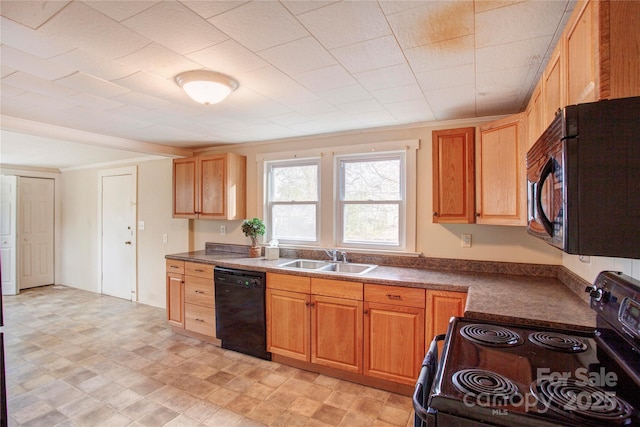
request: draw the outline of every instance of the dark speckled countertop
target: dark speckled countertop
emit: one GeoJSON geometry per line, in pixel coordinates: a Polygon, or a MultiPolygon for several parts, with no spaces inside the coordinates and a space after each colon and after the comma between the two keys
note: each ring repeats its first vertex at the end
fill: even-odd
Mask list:
{"type": "Polygon", "coordinates": [[[167,255],[166,258],[210,264],[223,267],[315,277],[319,277],[386,285],[397,285],[430,289],[468,292],[465,317],[483,320],[513,323],[524,325],[593,331],[595,327],[595,312],[581,299],[557,278],[507,274],[498,274],[471,272],[454,272],[415,268],[380,266],[363,275],[348,275],[282,268],[278,266],[291,259],[268,260],[264,258],[249,258],[242,254],[230,252],[215,252],[202,250],[198,251],[167,255]]]}

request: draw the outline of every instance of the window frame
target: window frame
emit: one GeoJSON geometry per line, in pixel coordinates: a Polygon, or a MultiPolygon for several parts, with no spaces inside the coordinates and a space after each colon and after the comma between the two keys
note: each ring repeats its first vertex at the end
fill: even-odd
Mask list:
{"type": "Polygon", "coordinates": [[[338,246],[348,248],[379,250],[406,251],[407,195],[407,179],[406,156],[405,151],[391,151],[368,153],[358,153],[335,156],[335,176],[336,196],[334,201],[335,205],[335,239],[338,246]],[[400,160],[399,189],[401,197],[397,200],[377,200],[345,201],[345,184],[344,163],[364,163],[382,160],[400,160]],[[398,204],[398,243],[374,243],[347,241],[344,235],[345,206],[361,204],[398,204]]]}
{"type": "Polygon", "coordinates": [[[280,244],[299,245],[306,245],[319,246],[321,241],[321,210],[322,212],[321,181],[321,159],[317,157],[310,157],[306,158],[298,158],[294,159],[265,161],[264,165],[265,171],[265,220],[267,231],[266,236],[269,241],[275,238],[277,238],[280,244]],[[291,201],[285,202],[281,201],[277,202],[273,201],[273,169],[279,167],[311,166],[313,165],[317,166],[317,173],[316,178],[317,188],[316,201],[291,201]],[[316,221],[315,240],[291,239],[282,239],[273,236],[273,216],[272,214],[274,206],[310,205],[315,204],[316,221]]]}

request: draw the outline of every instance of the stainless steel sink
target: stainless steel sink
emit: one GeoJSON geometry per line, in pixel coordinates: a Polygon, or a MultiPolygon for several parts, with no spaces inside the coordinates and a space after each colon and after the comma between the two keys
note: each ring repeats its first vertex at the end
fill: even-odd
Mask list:
{"type": "Polygon", "coordinates": [[[299,260],[290,261],[279,265],[279,267],[292,268],[302,269],[313,270],[324,267],[329,265],[329,263],[324,261],[297,259],[299,260]]]}
{"type": "Polygon", "coordinates": [[[315,260],[297,259],[298,260],[289,261],[278,265],[279,267],[286,268],[291,268],[311,271],[324,272],[331,272],[341,274],[363,274],[372,270],[378,266],[376,265],[368,264],[346,263],[338,263],[315,260]]]}
{"type": "Polygon", "coordinates": [[[329,271],[342,274],[363,274],[372,270],[378,266],[374,265],[366,264],[346,263],[332,263],[324,267],[320,268],[320,270],[325,271],[329,271]]]}

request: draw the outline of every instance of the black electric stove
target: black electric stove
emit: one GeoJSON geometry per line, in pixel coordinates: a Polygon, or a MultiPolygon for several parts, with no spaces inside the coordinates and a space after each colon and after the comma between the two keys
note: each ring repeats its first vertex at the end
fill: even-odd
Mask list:
{"type": "Polygon", "coordinates": [[[492,426],[640,426],[640,282],[621,273],[603,272],[587,290],[591,295],[591,306],[597,313],[597,328],[592,332],[495,323],[465,318],[452,318],[447,334],[435,337],[425,358],[414,396],[415,426],[459,427],[492,426]],[[437,343],[444,340],[442,357],[438,360],[437,343]]]}

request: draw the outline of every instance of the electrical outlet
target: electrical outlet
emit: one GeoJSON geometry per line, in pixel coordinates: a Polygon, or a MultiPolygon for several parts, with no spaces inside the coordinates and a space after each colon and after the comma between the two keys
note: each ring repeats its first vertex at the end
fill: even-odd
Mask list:
{"type": "Polygon", "coordinates": [[[461,237],[461,243],[462,247],[466,248],[470,248],[471,246],[471,234],[462,234],[461,237]]]}
{"type": "Polygon", "coordinates": [[[138,229],[142,231],[145,229],[145,222],[143,221],[139,221],[138,224],[138,229]]]}
{"type": "Polygon", "coordinates": [[[226,227],[225,225],[221,225],[220,228],[220,235],[226,235],[226,227]]]}
{"type": "Polygon", "coordinates": [[[162,240],[164,244],[168,243],[168,236],[167,234],[163,234],[162,239],[162,240]]]}
{"type": "Polygon", "coordinates": [[[590,264],[590,256],[579,255],[579,261],[586,264],[590,264]]]}

